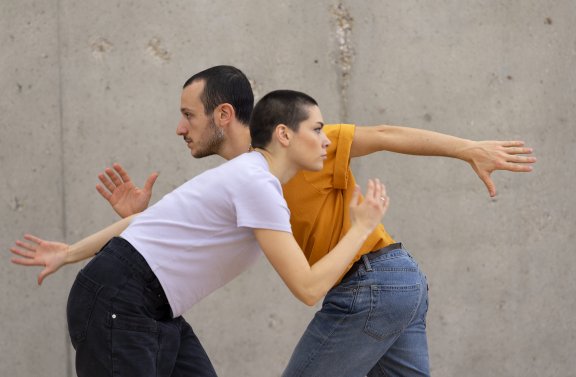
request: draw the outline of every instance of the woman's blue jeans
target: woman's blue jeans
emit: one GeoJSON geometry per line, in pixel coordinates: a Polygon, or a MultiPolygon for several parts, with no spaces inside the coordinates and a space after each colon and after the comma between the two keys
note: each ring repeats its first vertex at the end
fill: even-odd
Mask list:
{"type": "Polygon", "coordinates": [[[76,351],[76,370],[79,377],[145,377],[216,376],[213,366],[189,324],[181,317],[173,318],[170,307],[160,284],[143,257],[123,238],[113,238],[79,273],[71,289],[67,307],[68,326],[72,344],[76,351]]]}
{"type": "Polygon", "coordinates": [[[420,271],[417,264],[400,243],[386,247],[386,252],[371,260],[370,255],[363,256],[354,272],[346,275],[342,281],[327,294],[322,307],[312,320],[298,344],[282,377],[360,377],[429,376],[429,362],[426,331],[426,317],[428,306],[428,288],[426,278],[420,271]]]}

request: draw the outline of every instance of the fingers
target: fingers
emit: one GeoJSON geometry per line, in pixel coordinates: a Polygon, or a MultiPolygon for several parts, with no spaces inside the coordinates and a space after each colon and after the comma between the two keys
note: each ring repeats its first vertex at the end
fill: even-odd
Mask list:
{"type": "Polygon", "coordinates": [[[380,187],[380,191],[378,199],[379,199],[379,203],[382,209],[384,210],[388,207],[389,203],[389,198],[387,195],[386,188],[384,184],[380,183],[380,181],[378,181],[378,183],[380,187]]]}
{"type": "Polygon", "coordinates": [[[523,141],[495,141],[493,145],[497,145],[500,149],[493,149],[492,156],[494,164],[493,168],[487,168],[490,172],[494,170],[505,170],[513,172],[531,172],[534,168],[530,165],[534,163],[538,160],[533,156],[529,155],[533,153],[533,148],[525,147],[523,141]]]}
{"type": "Polygon", "coordinates": [[[350,203],[350,207],[351,206],[355,207],[359,205],[361,193],[361,189],[360,186],[356,185],[355,186],[355,187],[352,198],[350,203]]]}
{"type": "Polygon", "coordinates": [[[19,240],[15,241],[15,243],[16,245],[27,250],[27,251],[34,252],[36,251],[36,247],[35,246],[24,242],[19,240]]]}
{"type": "Polygon", "coordinates": [[[23,258],[12,258],[12,263],[19,264],[30,265],[30,263],[35,256],[36,252],[36,248],[34,246],[24,242],[17,240],[15,243],[17,247],[10,247],[9,249],[12,253],[22,257],[23,258]]]}
{"type": "Polygon", "coordinates": [[[113,184],[104,173],[101,173],[97,175],[102,184],[111,192],[113,192],[116,187],[117,186],[113,184]]]}
{"type": "Polygon", "coordinates": [[[533,171],[533,167],[529,165],[512,163],[507,163],[502,166],[501,170],[506,170],[514,172],[529,172],[533,171]]]}
{"type": "Polygon", "coordinates": [[[39,261],[35,259],[36,255],[35,251],[31,251],[19,249],[15,247],[11,247],[9,250],[14,254],[21,257],[14,257],[10,259],[12,263],[21,265],[30,266],[44,265],[44,263],[39,261]]]}
{"type": "MultiPolygon", "coordinates": [[[[121,165],[117,163],[113,163],[113,169],[109,167],[105,168],[104,172],[99,174],[98,177],[104,186],[111,192],[118,186],[122,185],[123,183],[127,183],[131,181],[130,177],[128,175],[121,165]]],[[[98,190],[101,194],[103,193],[99,190],[98,190]]]]}
{"type": "Polygon", "coordinates": [[[47,276],[53,273],[54,271],[50,269],[47,267],[48,268],[44,268],[39,274],[37,280],[38,285],[41,285],[46,276],[47,276]]]}
{"type": "Polygon", "coordinates": [[[524,141],[503,141],[499,143],[504,147],[521,147],[525,145],[524,141]]]}
{"type": "MultiPolygon", "coordinates": [[[[33,253],[29,251],[26,251],[18,249],[14,247],[9,248],[9,249],[12,253],[23,257],[27,259],[31,258],[33,257],[33,253]]],[[[14,258],[11,260],[16,261],[14,260],[19,260],[22,258],[14,258]]],[[[19,264],[20,263],[14,262],[15,263],[19,264]]]]}
{"type": "Polygon", "coordinates": [[[509,142],[502,142],[501,145],[506,148],[504,150],[509,156],[508,161],[518,163],[532,163],[536,162],[536,158],[532,156],[517,156],[520,155],[529,155],[533,153],[533,149],[528,147],[524,147],[524,142],[520,141],[511,141],[509,142]]]}
{"type": "Polygon", "coordinates": [[[367,188],[365,199],[369,200],[377,204],[383,208],[387,207],[389,200],[386,191],[385,185],[381,183],[379,179],[369,179],[368,183],[367,188]]]}
{"type": "Polygon", "coordinates": [[[504,150],[509,154],[515,155],[520,154],[529,154],[533,153],[533,149],[532,148],[516,147],[508,147],[508,148],[504,150]]]}
{"type": "Polygon", "coordinates": [[[489,174],[485,174],[487,175],[481,175],[480,177],[483,182],[485,185],[489,193],[490,197],[495,197],[496,195],[496,190],[495,185],[489,174]]]}
{"type": "Polygon", "coordinates": [[[14,254],[21,256],[26,259],[18,258],[13,258],[12,262],[19,264],[23,264],[35,257],[36,253],[37,247],[43,240],[37,237],[30,234],[25,234],[24,239],[34,242],[34,244],[27,243],[20,240],[16,240],[15,243],[17,247],[11,247],[9,250],[14,254]]]}
{"type": "Polygon", "coordinates": [[[105,169],[105,172],[108,177],[113,183],[115,186],[119,186],[123,183],[121,179],[117,173],[109,167],[105,169]]]}
{"type": "Polygon", "coordinates": [[[30,234],[25,234],[24,237],[25,239],[36,243],[37,244],[39,244],[45,241],[40,238],[30,234]]]}
{"type": "Polygon", "coordinates": [[[110,199],[112,196],[112,194],[108,191],[105,190],[101,185],[97,184],[96,187],[97,191],[107,200],[110,201],[110,199]]]}
{"type": "Polygon", "coordinates": [[[365,200],[373,200],[375,187],[373,179],[369,179],[367,185],[365,196],[365,200]]]}
{"type": "Polygon", "coordinates": [[[519,163],[532,163],[536,162],[536,157],[526,156],[511,155],[507,157],[508,162],[519,163]]]}
{"type": "Polygon", "coordinates": [[[147,191],[152,191],[152,188],[155,182],[159,175],[159,173],[155,172],[148,177],[148,178],[144,186],[144,189],[147,191]]]}
{"type": "Polygon", "coordinates": [[[15,264],[26,266],[43,266],[46,265],[42,262],[40,262],[31,258],[11,258],[11,262],[15,264]]]}
{"type": "Polygon", "coordinates": [[[114,163],[113,166],[114,169],[120,176],[123,182],[126,183],[131,181],[131,179],[127,173],[119,163],[114,163]]]}

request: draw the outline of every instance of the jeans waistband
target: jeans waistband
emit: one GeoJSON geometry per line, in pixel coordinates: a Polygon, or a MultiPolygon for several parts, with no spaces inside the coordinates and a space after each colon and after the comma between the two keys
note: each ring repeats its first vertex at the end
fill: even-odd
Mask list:
{"type": "Polygon", "coordinates": [[[402,249],[403,247],[402,243],[398,242],[400,243],[395,243],[363,255],[361,257],[358,261],[356,261],[345,275],[342,280],[344,280],[349,277],[353,275],[363,266],[366,270],[371,270],[370,262],[383,255],[395,250],[402,249]]]}
{"type": "Polygon", "coordinates": [[[117,306],[121,302],[130,302],[137,306],[145,306],[148,313],[155,318],[172,318],[171,309],[162,286],[145,259],[127,240],[120,237],[114,237],[104,246],[98,254],[85,268],[87,276],[102,285],[108,287],[111,297],[115,297],[117,306]],[[134,296],[135,290],[140,293],[134,296]]]}
{"type": "Polygon", "coordinates": [[[120,237],[114,237],[101,249],[111,253],[119,259],[135,273],[142,277],[147,282],[154,280],[156,276],[143,256],[126,240],[120,237]]]}

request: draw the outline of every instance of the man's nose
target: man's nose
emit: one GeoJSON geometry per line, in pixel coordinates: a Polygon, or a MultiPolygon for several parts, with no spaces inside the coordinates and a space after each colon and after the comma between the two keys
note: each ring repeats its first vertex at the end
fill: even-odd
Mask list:
{"type": "Polygon", "coordinates": [[[180,136],[185,135],[187,132],[187,126],[186,128],[187,121],[182,116],[177,126],[176,133],[180,136]]]}

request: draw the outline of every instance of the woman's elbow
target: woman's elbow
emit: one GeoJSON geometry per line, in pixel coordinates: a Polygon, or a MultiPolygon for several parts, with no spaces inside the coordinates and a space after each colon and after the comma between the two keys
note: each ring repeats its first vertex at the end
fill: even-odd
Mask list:
{"type": "Polygon", "coordinates": [[[323,297],[325,295],[314,292],[308,291],[304,292],[300,291],[302,292],[294,292],[295,297],[306,305],[311,307],[316,305],[323,297]]]}

